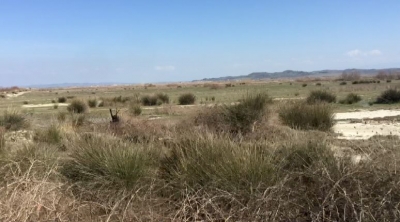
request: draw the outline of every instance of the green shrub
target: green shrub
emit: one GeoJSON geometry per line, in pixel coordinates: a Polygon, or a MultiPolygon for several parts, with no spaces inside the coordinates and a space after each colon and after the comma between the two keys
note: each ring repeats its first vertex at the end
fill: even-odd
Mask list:
{"type": "Polygon", "coordinates": [[[323,84],[319,83],[316,83],[316,86],[321,86],[323,84]]]}
{"type": "Polygon", "coordinates": [[[97,105],[97,99],[89,99],[88,102],[88,106],[91,108],[95,108],[97,105]]]}
{"type": "Polygon", "coordinates": [[[275,179],[274,168],[271,164],[271,150],[266,144],[244,143],[234,141],[226,137],[219,137],[212,134],[205,134],[187,133],[180,138],[169,144],[171,150],[170,154],[161,161],[160,175],[175,191],[175,193],[179,193],[188,188],[195,191],[201,189],[210,190],[219,189],[248,199],[257,189],[264,190],[272,184],[273,184],[275,179]]]}
{"type": "Polygon", "coordinates": [[[307,98],[307,103],[312,104],[316,104],[314,103],[320,102],[335,103],[336,101],[336,96],[333,94],[329,92],[321,90],[314,90],[316,91],[312,91],[307,98]]]}
{"type": "Polygon", "coordinates": [[[307,85],[308,84],[304,83],[303,82],[302,87],[306,87],[307,85]]]}
{"type": "Polygon", "coordinates": [[[79,183],[90,190],[92,188],[101,189],[101,186],[107,190],[117,190],[137,188],[145,184],[151,180],[151,175],[154,161],[158,161],[148,146],[144,147],[138,144],[126,143],[118,139],[90,134],[91,135],[84,135],[82,139],[77,139],[71,147],[70,159],[62,166],[61,173],[67,178],[74,183],[79,183]]]}
{"type": "Polygon", "coordinates": [[[180,95],[178,99],[179,105],[187,105],[194,104],[196,100],[196,98],[194,94],[192,93],[185,93],[181,95],[180,95]]]}
{"type": "Polygon", "coordinates": [[[27,101],[23,101],[23,105],[24,103],[25,105],[30,103],[27,101]]]}
{"type": "Polygon", "coordinates": [[[53,144],[59,144],[62,140],[62,136],[59,128],[55,125],[51,125],[51,126],[44,130],[38,131],[35,132],[34,139],[37,142],[43,142],[53,144]]]}
{"type": "Polygon", "coordinates": [[[4,127],[6,130],[10,130],[15,131],[28,127],[29,125],[24,116],[20,114],[17,110],[8,110],[3,113],[3,116],[0,117],[0,127],[4,127]]]}
{"type": "Polygon", "coordinates": [[[58,104],[54,104],[53,107],[54,109],[58,109],[59,105],[58,104]]]}
{"type": "Polygon", "coordinates": [[[161,102],[162,100],[162,103],[169,104],[170,101],[169,98],[168,94],[164,93],[157,93],[156,96],[161,102]]]}
{"type": "Polygon", "coordinates": [[[131,103],[129,107],[129,111],[131,114],[131,115],[135,116],[139,116],[142,112],[141,106],[139,104],[135,103],[131,103]]]}
{"type": "Polygon", "coordinates": [[[341,84],[339,85],[347,85],[347,82],[343,81],[339,83],[341,84]]]}
{"type": "Polygon", "coordinates": [[[65,97],[59,97],[58,99],[58,103],[65,103],[67,100],[67,98],[65,97]]]}
{"type": "Polygon", "coordinates": [[[351,104],[356,103],[362,100],[361,96],[358,95],[354,93],[349,93],[346,97],[345,99],[339,101],[339,103],[344,104],[351,104]]]}
{"type": "Polygon", "coordinates": [[[295,129],[310,130],[314,130],[329,131],[333,127],[334,123],[334,115],[333,108],[329,104],[319,103],[313,104],[309,104],[302,102],[293,102],[282,106],[279,110],[279,116],[283,124],[295,129]]]}
{"type": "Polygon", "coordinates": [[[195,123],[199,125],[203,125],[211,129],[221,132],[231,133],[238,134],[236,133],[244,134],[253,131],[256,122],[260,122],[267,114],[267,105],[272,102],[271,98],[267,94],[259,93],[260,94],[248,95],[241,100],[240,102],[234,105],[214,106],[216,107],[207,108],[198,114],[195,119],[195,123]]]}
{"type": "Polygon", "coordinates": [[[51,103],[56,103],[56,100],[51,100],[51,103]]]}
{"type": "Polygon", "coordinates": [[[387,83],[389,83],[393,80],[388,80],[390,79],[386,80],[387,83]]]}
{"type": "Polygon", "coordinates": [[[381,95],[377,97],[375,103],[380,104],[389,104],[396,103],[400,101],[400,90],[394,89],[388,89],[381,93],[381,95]]]}
{"type": "Polygon", "coordinates": [[[156,95],[143,95],[141,98],[141,102],[143,106],[152,106],[159,105],[161,101],[160,101],[156,95]]]}
{"type": "Polygon", "coordinates": [[[71,113],[85,113],[87,110],[88,109],[86,105],[83,101],[79,100],[74,100],[68,105],[67,110],[71,113]]]}

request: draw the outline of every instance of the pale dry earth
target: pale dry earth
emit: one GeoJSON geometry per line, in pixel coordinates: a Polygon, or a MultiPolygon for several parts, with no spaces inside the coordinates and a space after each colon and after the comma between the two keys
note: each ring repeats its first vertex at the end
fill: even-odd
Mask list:
{"type": "Polygon", "coordinates": [[[366,111],[362,111],[339,113],[335,113],[335,119],[337,122],[333,128],[335,133],[339,134],[338,139],[347,139],[351,140],[362,139],[368,139],[374,135],[378,135],[389,136],[389,135],[400,136],[400,123],[395,121],[383,120],[373,120],[376,118],[395,117],[400,115],[400,110],[384,110],[366,111]]]}

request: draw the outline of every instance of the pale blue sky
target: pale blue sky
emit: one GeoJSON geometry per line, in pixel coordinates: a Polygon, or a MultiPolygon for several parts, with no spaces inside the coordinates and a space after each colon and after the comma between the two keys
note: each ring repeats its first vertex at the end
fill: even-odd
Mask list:
{"type": "Polygon", "coordinates": [[[257,71],[275,72],[289,69],[308,71],[324,69],[365,68],[379,68],[400,67],[400,1],[336,0],[291,0],[265,0],[261,1],[211,0],[116,1],[88,0],[0,0],[0,86],[77,82],[125,82],[136,83],[190,80],[231,75],[244,75],[257,71]]]}

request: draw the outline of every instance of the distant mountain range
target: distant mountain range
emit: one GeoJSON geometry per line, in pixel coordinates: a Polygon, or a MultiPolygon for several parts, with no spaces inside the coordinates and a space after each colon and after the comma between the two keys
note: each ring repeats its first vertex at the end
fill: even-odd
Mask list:
{"type": "MultiPolygon", "coordinates": [[[[313,71],[309,72],[301,71],[288,70],[281,72],[272,72],[274,73],[266,72],[254,72],[247,75],[235,76],[231,76],[212,78],[205,78],[201,80],[195,80],[192,82],[201,81],[231,81],[249,79],[255,80],[264,79],[292,78],[305,77],[339,76],[344,72],[352,72],[356,71],[363,75],[370,75],[370,76],[378,74],[378,72],[383,71],[390,73],[400,73],[400,68],[388,68],[386,69],[356,69],[334,70],[325,70],[313,71]]],[[[71,83],[49,84],[41,84],[24,86],[22,87],[29,88],[55,88],[78,87],[92,87],[101,86],[124,85],[130,85],[135,83],[127,83],[105,82],[100,83],[71,83]]]]}
{"type": "Polygon", "coordinates": [[[303,71],[298,71],[288,70],[281,72],[272,72],[274,73],[266,72],[254,72],[247,75],[235,76],[230,76],[214,78],[205,78],[201,80],[195,80],[198,81],[224,81],[237,80],[250,79],[254,80],[265,79],[292,78],[301,77],[308,77],[308,76],[312,77],[333,76],[338,76],[345,72],[352,72],[356,71],[363,75],[375,75],[379,73],[377,72],[384,71],[390,73],[396,72],[400,72],[400,68],[389,68],[387,69],[356,69],[334,70],[324,70],[307,72],[303,71]]]}

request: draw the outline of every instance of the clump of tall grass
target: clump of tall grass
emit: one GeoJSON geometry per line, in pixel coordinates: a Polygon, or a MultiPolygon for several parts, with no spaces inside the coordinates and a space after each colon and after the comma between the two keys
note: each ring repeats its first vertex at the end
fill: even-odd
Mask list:
{"type": "Polygon", "coordinates": [[[86,104],[83,101],[79,100],[74,100],[68,105],[67,110],[71,113],[76,113],[81,114],[79,113],[84,113],[86,112],[88,108],[86,104]]]}
{"type": "Polygon", "coordinates": [[[140,105],[141,104],[134,103],[132,103],[130,104],[128,109],[130,114],[134,116],[138,116],[142,113],[142,109],[140,105]]]}
{"type": "Polygon", "coordinates": [[[376,99],[375,103],[380,104],[389,104],[396,103],[400,102],[400,90],[391,88],[391,89],[386,90],[379,95],[376,99]]]}
{"type": "Polygon", "coordinates": [[[52,124],[47,128],[43,130],[36,131],[34,137],[34,141],[39,142],[43,142],[53,144],[57,144],[61,143],[62,139],[62,135],[60,130],[58,126],[54,124],[52,124]]]}
{"type": "Polygon", "coordinates": [[[65,97],[59,97],[58,99],[58,103],[65,103],[67,100],[67,98],[65,97]]]}
{"type": "Polygon", "coordinates": [[[164,93],[157,93],[156,96],[158,99],[162,101],[162,103],[167,104],[169,104],[170,100],[168,94],[164,93]]]}
{"type": "Polygon", "coordinates": [[[314,130],[329,131],[333,127],[334,123],[334,111],[331,105],[322,103],[310,104],[299,101],[284,104],[279,110],[279,117],[283,124],[295,129],[308,130],[314,130]]]}
{"type": "Polygon", "coordinates": [[[215,106],[211,108],[207,108],[198,114],[195,120],[196,123],[200,125],[204,125],[211,129],[218,131],[222,131],[228,133],[241,134],[245,134],[254,130],[255,124],[260,121],[266,116],[267,112],[268,104],[272,102],[272,100],[267,94],[261,93],[256,94],[251,94],[247,95],[238,103],[234,105],[215,106]]]}
{"type": "Polygon", "coordinates": [[[183,93],[185,94],[181,94],[178,99],[179,105],[187,105],[194,104],[196,100],[196,96],[192,93],[183,93]]]}
{"type": "Polygon", "coordinates": [[[6,131],[4,127],[0,127],[0,155],[2,154],[5,148],[6,143],[5,136],[6,131]]]}
{"type": "Polygon", "coordinates": [[[97,99],[89,99],[88,102],[88,106],[91,108],[95,108],[96,107],[98,102],[97,103],[97,99]]]}
{"type": "Polygon", "coordinates": [[[70,159],[62,166],[61,173],[73,183],[78,183],[89,189],[93,188],[110,190],[127,189],[128,190],[141,187],[151,180],[153,175],[154,163],[158,159],[149,146],[144,146],[137,144],[127,143],[118,139],[110,137],[106,137],[92,134],[89,134],[75,140],[72,145],[70,159]]]}
{"type": "Polygon", "coordinates": [[[183,191],[188,188],[195,190],[203,189],[212,191],[218,189],[233,193],[244,198],[258,189],[262,190],[273,184],[276,178],[273,165],[271,165],[271,149],[265,145],[258,145],[255,143],[239,143],[224,136],[217,136],[213,134],[195,134],[187,133],[169,144],[171,151],[161,162],[160,171],[160,175],[172,188],[175,194],[183,191]]]}
{"type": "Polygon", "coordinates": [[[349,93],[346,97],[346,98],[339,101],[339,103],[344,104],[351,104],[356,103],[362,100],[361,96],[360,96],[357,94],[353,93],[349,93]]]}
{"type": "Polygon", "coordinates": [[[320,102],[335,103],[336,101],[336,96],[333,94],[329,92],[322,90],[314,90],[313,92],[312,90],[307,98],[307,103],[312,104],[316,104],[314,103],[320,102]]]}
{"type": "Polygon", "coordinates": [[[0,118],[0,127],[4,127],[6,130],[10,130],[15,131],[25,128],[27,128],[29,125],[25,117],[16,110],[6,110],[0,118]]]}
{"type": "Polygon", "coordinates": [[[158,99],[159,98],[155,95],[144,95],[141,97],[141,101],[142,105],[147,106],[152,106],[161,105],[162,103],[162,101],[158,99]]]}

